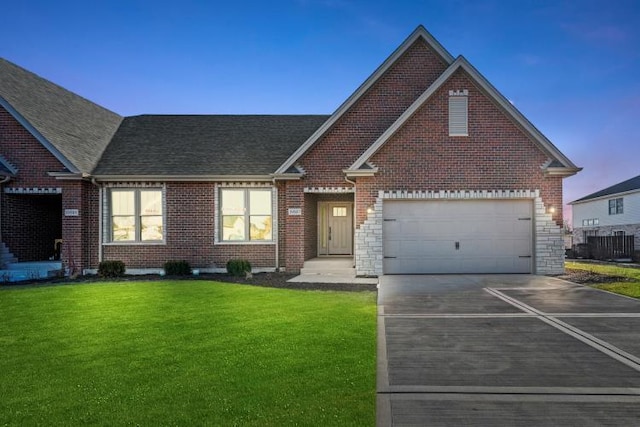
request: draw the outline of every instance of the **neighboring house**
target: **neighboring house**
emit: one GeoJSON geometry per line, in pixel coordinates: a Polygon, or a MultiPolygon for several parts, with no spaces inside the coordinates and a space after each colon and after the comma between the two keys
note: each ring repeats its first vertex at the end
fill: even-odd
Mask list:
{"type": "Polygon", "coordinates": [[[563,272],[562,179],[580,171],[462,56],[454,58],[420,25],[331,116],[230,116],[146,115],[123,118],[6,61],[0,59],[0,173],[2,177],[2,240],[20,260],[47,259],[56,238],[63,238],[62,259],[67,267],[93,272],[102,260],[123,260],[130,269],[160,269],[166,260],[186,260],[205,271],[221,269],[231,258],[247,258],[256,269],[298,271],[308,259],[320,256],[352,256],[358,275],[405,273],[524,273],[553,274],[563,272]]]}
{"type": "Polygon", "coordinates": [[[634,236],[634,247],[640,250],[640,175],[596,192],[570,203],[572,207],[573,231],[573,244],[587,243],[587,236],[604,236],[619,235],[634,236]]]}

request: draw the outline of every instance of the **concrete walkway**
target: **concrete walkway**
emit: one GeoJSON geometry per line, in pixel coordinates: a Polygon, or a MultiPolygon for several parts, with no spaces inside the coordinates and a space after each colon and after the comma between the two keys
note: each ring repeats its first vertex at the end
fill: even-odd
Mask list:
{"type": "Polygon", "coordinates": [[[379,426],[640,426],[640,301],[596,290],[553,278],[527,275],[463,275],[459,276],[381,276],[378,303],[377,422],[379,426]]]}

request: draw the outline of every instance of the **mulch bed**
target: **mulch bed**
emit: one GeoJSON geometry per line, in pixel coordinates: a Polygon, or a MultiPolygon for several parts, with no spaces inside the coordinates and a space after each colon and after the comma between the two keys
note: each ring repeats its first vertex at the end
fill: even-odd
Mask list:
{"type": "Polygon", "coordinates": [[[347,291],[351,292],[372,291],[377,291],[377,285],[373,284],[327,283],[292,283],[286,281],[298,275],[291,273],[257,273],[249,277],[240,276],[242,277],[219,273],[202,273],[197,276],[172,276],[144,275],[126,276],[121,278],[109,279],[103,279],[96,276],[83,276],[76,279],[64,278],[49,279],[34,281],[0,283],[0,287],[5,286],[15,286],[72,283],[98,283],[103,281],[118,282],[156,280],[179,280],[183,279],[194,280],[206,280],[249,285],[265,287],[288,289],[316,290],[327,291],[347,291]]]}
{"type": "Polygon", "coordinates": [[[621,282],[634,281],[631,279],[626,277],[605,275],[583,270],[565,268],[565,274],[557,276],[558,278],[581,284],[599,284],[617,282],[621,282]]]}

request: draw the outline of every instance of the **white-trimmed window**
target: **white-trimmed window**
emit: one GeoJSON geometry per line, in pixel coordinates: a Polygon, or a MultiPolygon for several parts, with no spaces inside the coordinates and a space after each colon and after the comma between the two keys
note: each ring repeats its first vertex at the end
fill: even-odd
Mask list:
{"type": "Polygon", "coordinates": [[[109,193],[110,225],[110,242],[160,242],[164,241],[163,193],[161,189],[111,189],[109,193]]]}
{"type": "Polygon", "coordinates": [[[449,136],[468,136],[468,90],[449,91],[449,136]]]}
{"type": "Polygon", "coordinates": [[[599,225],[599,220],[598,218],[595,218],[591,219],[583,219],[582,224],[584,226],[595,226],[599,225]]]}
{"type": "Polygon", "coordinates": [[[220,189],[220,241],[226,242],[273,241],[272,221],[273,215],[272,208],[272,189],[238,188],[220,189]]]}
{"type": "Polygon", "coordinates": [[[611,199],[607,202],[609,202],[609,215],[623,214],[623,198],[614,198],[616,199],[611,199]]]}

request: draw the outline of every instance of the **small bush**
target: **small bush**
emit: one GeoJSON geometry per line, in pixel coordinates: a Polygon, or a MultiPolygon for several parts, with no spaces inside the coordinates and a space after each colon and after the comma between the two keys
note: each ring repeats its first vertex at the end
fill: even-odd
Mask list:
{"type": "Polygon", "coordinates": [[[190,264],[185,260],[180,261],[167,261],[164,265],[165,275],[190,275],[192,271],[190,264]]]}
{"type": "Polygon", "coordinates": [[[103,261],[99,263],[98,274],[100,277],[109,278],[121,277],[124,276],[126,268],[124,262],[120,261],[103,261]]]}
{"type": "Polygon", "coordinates": [[[249,261],[241,259],[234,259],[228,261],[226,265],[227,271],[230,274],[234,276],[242,276],[247,273],[251,272],[251,265],[249,261]]]}

